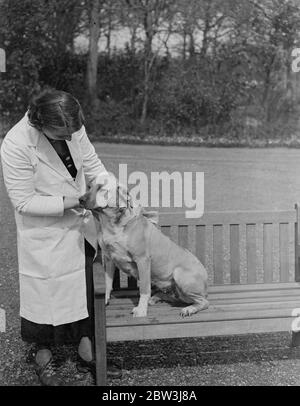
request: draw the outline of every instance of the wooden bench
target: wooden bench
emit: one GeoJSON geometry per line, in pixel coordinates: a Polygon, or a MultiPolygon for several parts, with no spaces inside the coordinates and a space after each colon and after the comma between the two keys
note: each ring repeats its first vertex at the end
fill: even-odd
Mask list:
{"type": "Polygon", "coordinates": [[[197,256],[206,267],[209,277],[209,308],[188,318],[179,317],[180,308],[166,303],[161,303],[148,307],[148,316],[144,318],[133,318],[130,312],[138,300],[138,289],[135,281],[116,271],[113,296],[109,306],[105,307],[105,295],[104,266],[112,266],[112,264],[102,264],[99,256],[94,264],[95,316],[95,342],[97,373],[97,385],[106,385],[106,342],[118,341],[225,335],[270,332],[291,331],[292,310],[300,307],[300,229],[299,225],[300,211],[297,204],[294,210],[270,212],[255,211],[251,212],[208,212],[200,219],[186,219],[183,213],[169,213],[161,214],[159,223],[162,231],[180,245],[187,248],[197,256]]]}

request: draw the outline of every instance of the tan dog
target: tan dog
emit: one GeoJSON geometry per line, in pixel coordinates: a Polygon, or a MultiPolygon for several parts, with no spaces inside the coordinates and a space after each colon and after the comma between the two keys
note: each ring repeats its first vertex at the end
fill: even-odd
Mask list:
{"type": "MultiPolygon", "coordinates": [[[[117,185],[116,179],[111,177],[101,184],[95,185],[81,198],[81,202],[87,209],[91,209],[94,215],[99,221],[101,230],[99,234],[99,244],[105,256],[109,258],[120,270],[139,280],[140,297],[138,305],[132,312],[134,317],[145,317],[147,313],[147,306],[155,303],[160,300],[170,301],[179,300],[189,305],[181,310],[181,317],[189,316],[201,310],[208,308],[207,291],[207,272],[198,259],[187,250],[177,245],[166,236],[154,225],[150,215],[141,207],[134,207],[130,196],[124,187],[117,185]],[[158,289],[158,293],[151,297],[151,283],[158,289]]],[[[108,268],[106,276],[106,304],[109,300],[113,281],[113,271],[108,268]]]]}

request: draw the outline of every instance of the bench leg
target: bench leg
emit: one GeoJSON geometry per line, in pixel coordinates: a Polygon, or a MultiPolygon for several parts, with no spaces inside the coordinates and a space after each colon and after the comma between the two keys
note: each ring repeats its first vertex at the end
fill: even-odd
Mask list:
{"type": "Polygon", "coordinates": [[[105,300],[105,295],[100,296],[96,295],[94,300],[95,314],[95,348],[96,370],[96,386],[106,386],[107,368],[107,362],[106,339],[106,323],[105,300]]]}

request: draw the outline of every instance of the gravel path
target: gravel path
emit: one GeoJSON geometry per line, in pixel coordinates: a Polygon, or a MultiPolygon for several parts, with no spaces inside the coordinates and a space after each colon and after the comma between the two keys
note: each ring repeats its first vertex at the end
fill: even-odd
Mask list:
{"type": "Polygon", "coordinates": [[[176,367],[171,369],[159,368],[154,370],[146,369],[141,371],[137,370],[125,372],[123,380],[117,383],[113,383],[121,386],[126,385],[138,385],[145,386],[149,385],[156,386],[244,386],[298,386],[300,383],[299,370],[300,372],[300,361],[291,361],[263,362],[257,363],[253,362],[245,363],[239,363],[232,365],[211,365],[204,367],[176,367]]]}
{"type": "MultiPolygon", "coordinates": [[[[290,337],[288,333],[279,334],[250,335],[231,337],[220,337],[216,339],[162,340],[134,343],[118,343],[110,344],[108,348],[110,359],[123,366],[123,376],[121,380],[108,380],[108,386],[246,386],[300,386],[300,349],[289,349],[290,337]],[[199,357],[195,366],[195,353],[199,357]],[[124,362],[126,358],[132,361],[128,363],[124,362]]],[[[39,382],[34,372],[32,361],[33,349],[23,344],[18,336],[18,329],[11,334],[5,334],[6,340],[0,339],[1,349],[0,385],[38,386],[39,382]],[[3,340],[8,351],[3,352],[3,340]]],[[[67,386],[89,386],[94,385],[93,379],[89,374],[85,375],[77,373],[75,365],[76,349],[70,346],[65,346],[53,350],[60,364],[59,372],[67,386]]]]}

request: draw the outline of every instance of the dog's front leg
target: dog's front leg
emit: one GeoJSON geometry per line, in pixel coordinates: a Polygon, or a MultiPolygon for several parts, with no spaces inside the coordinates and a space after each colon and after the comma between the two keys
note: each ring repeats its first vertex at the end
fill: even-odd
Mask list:
{"type": "Polygon", "coordinates": [[[132,312],[134,317],[146,317],[147,315],[148,302],[151,296],[151,264],[149,256],[136,260],[138,270],[139,280],[139,285],[140,295],[139,302],[137,307],[133,308],[132,312]]]}
{"type": "Polygon", "coordinates": [[[112,289],[114,276],[115,271],[115,267],[114,263],[110,260],[106,260],[106,264],[105,271],[106,269],[105,276],[105,303],[107,306],[109,302],[112,289]]]}

